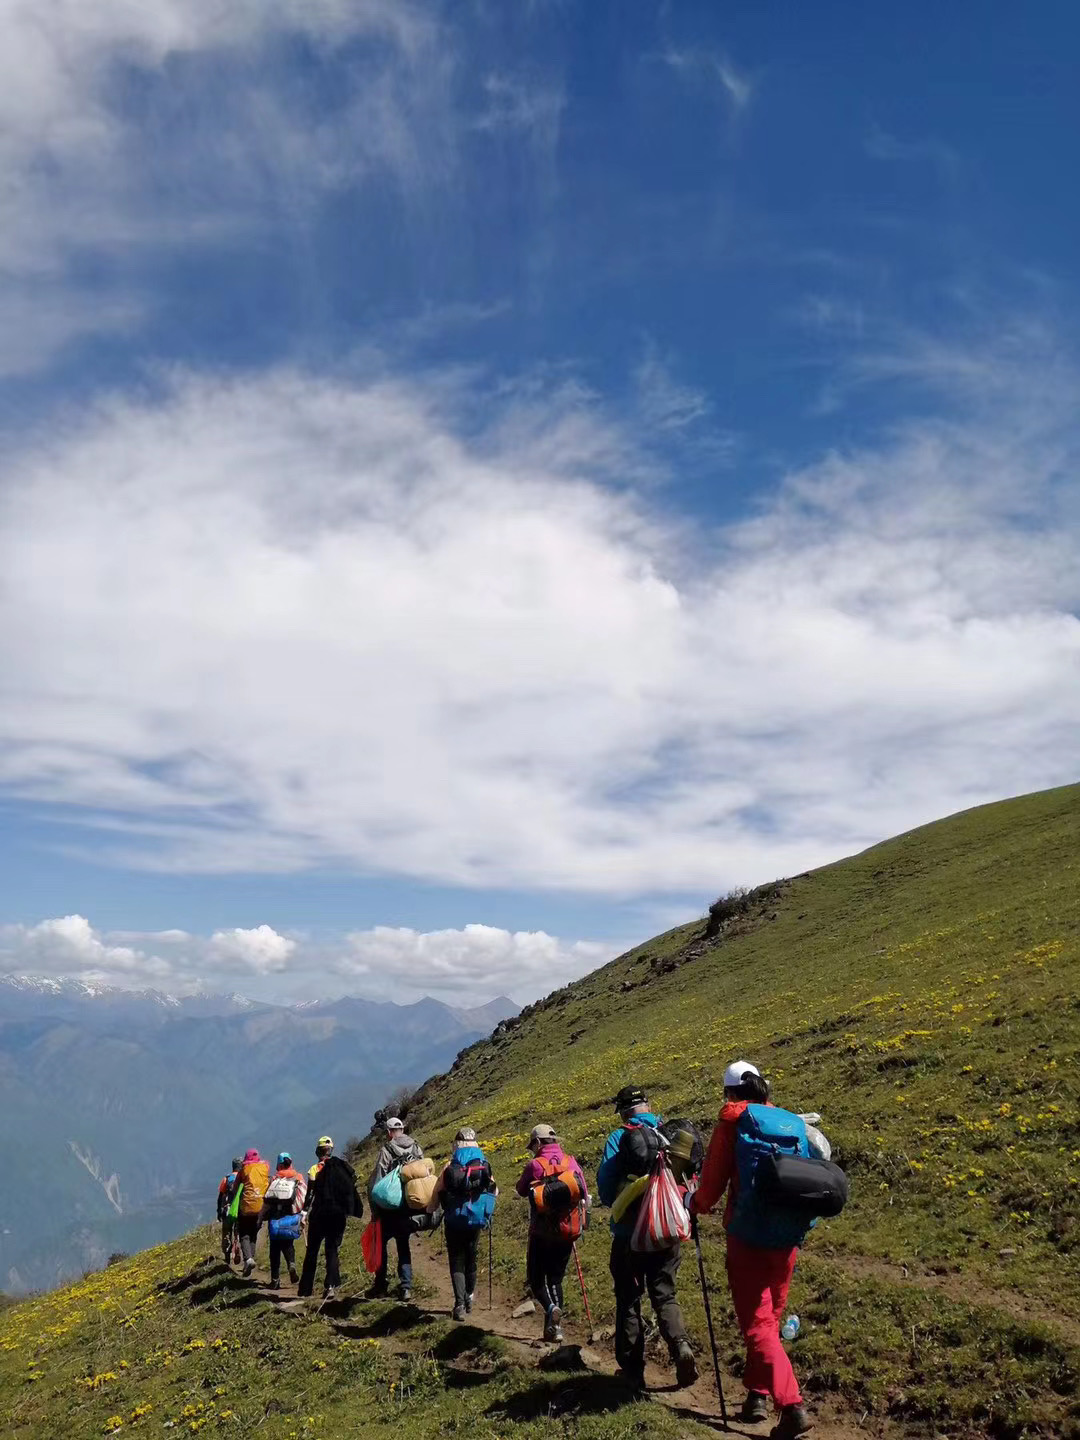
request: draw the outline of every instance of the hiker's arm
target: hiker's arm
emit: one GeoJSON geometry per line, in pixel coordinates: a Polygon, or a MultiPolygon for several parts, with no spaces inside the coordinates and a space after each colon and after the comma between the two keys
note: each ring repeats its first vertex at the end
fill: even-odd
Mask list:
{"type": "Polygon", "coordinates": [[[610,1207],[617,1197],[618,1189],[617,1158],[621,1131],[616,1131],[607,1141],[602,1158],[597,1170],[597,1191],[602,1204],[610,1207]]]}
{"type": "Polygon", "coordinates": [[[691,1208],[694,1213],[707,1213],[716,1205],[730,1182],[734,1158],[735,1128],[730,1122],[718,1121],[712,1133],[702,1170],[701,1183],[691,1199],[691,1208]]]}
{"type": "Polygon", "coordinates": [[[516,1193],[523,1198],[528,1198],[531,1186],[534,1181],[534,1169],[533,1162],[529,1161],[524,1168],[515,1186],[516,1193]]]}

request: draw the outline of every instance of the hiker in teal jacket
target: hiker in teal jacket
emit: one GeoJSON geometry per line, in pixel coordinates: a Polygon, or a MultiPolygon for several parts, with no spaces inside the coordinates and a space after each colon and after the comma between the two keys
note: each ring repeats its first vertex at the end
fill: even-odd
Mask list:
{"type": "MultiPolygon", "coordinates": [[[[634,1252],[629,1244],[641,1202],[633,1204],[618,1221],[611,1219],[612,1242],[610,1264],[616,1299],[615,1353],[623,1377],[635,1390],[644,1388],[645,1342],[640,1300],[647,1289],[662,1335],[668,1346],[680,1386],[692,1385],[697,1378],[696,1363],[676,1296],[676,1277],[681,1257],[679,1244],[654,1252],[634,1252]]],[[[611,1207],[624,1185],[637,1172],[629,1170],[623,1138],[627,1130],[645,1126],[656,1133],[660,1120],[649,1108],[643,1089],[626,1085],[614,1099],[622,1124],[608,1136],[597,1173],[597,1190],[602,1203],[611,1207]]],[[[650,1135],[648,1148],[655,1154],[657,1147],[650,1135]]]]}

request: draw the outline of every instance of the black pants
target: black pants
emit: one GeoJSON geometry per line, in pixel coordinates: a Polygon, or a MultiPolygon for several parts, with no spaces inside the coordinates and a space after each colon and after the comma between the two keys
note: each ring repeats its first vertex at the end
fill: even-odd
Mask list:
{"type": "Polygon", "coordinates": [[[221,1221],[221,1244],[223,1257],[228,1261],[230,1257],[233,1242],[234,1220],[226,1216],[221,1221]]]}
{"type": "Polygon", "coordinates": [[[382,1212],[381,1217],[382,1239],[382,1249],[379,1268],[375,1276],[375,1284],[378,1289],[386,1289],[388,1281],[388,1244],[393,1239],[397,1250],[397,1268],[400,1285],[411,1289],[412,1279],[411,1246],[412,1230],[408,1213],[382,1212]]]}
{"type": "Polygon", "coordinates": [[[681,1257],[679,1245],[651,1253],[631,1251],[629,1235],[612,1237],[610,1269],[614,1284],[616,1307],[615,1353],[618,1364],[628,1374],[639,1376],[644,1372],[645,1354],[644,1330],[641,1313],[641,1299],[647,1289],[662,1334],[674,1359],[679,1343],[687,1340],[685,1325],[676,1297],[676,1279],[681,1257]]]}
{"type": "Polygon", "coordinates": [[[527,1252],[527,1282],[534,1298],[547,1312],[555,1305],[561,1310],[564,1306],[563,1282],[573,1246],[567,1241],[533,1233],[529,1236],[527,1252]]]}
{"type": "Polygon", "coordinates": [[[289,1237],[277,1236],[271,1231],[269,1235],[269,1264],[271,1280],[278,1281],[280,1274],[280,1263],[284,1256],[290,1275],[295,1269],[295,1240],[289,1237]]]}
{"type": "Polygon", "coordinates": [[[259,1213],[247,1215],[243,1214],[239,1215],[236,1222],[235,1231],[239,1238],[241,1252],[244,1261],[254,1260],[257,1240],[261,1222],[259,1213]]]}
{"type": "Polygon", "coordinates": [[[446,1224],[445,1233],[450,1273],[454,1292],[455,1305],[464,1306],[470,1303],[476,1287],[478,1243],[482,1232],[478,1227],[453,1227],[446,1224]]]}
{"type": "Polygon", "coordinates": [[[307,1229],[307,1243],[302,1273],[297,1292],[298,1296],[312,1296],[320,1245],[325,1245],[325,1288],[336,1288],[340,1283],[339,1248],[344,1237],[347,1216],[336,1211],[324,1212],[312,1210],[307,1229]]]}

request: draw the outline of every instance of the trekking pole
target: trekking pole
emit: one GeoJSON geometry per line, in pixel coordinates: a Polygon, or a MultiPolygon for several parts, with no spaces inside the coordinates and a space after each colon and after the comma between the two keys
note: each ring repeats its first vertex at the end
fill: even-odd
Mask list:
{"type": "Polygon", "coordinates": [[[715,1378],[720,1405],[723,1429],[728,1430],[729,1426],[725,1400],[722,1385],[716,1340],[713,1325],[702,1251],[696,1215],[692,1223],[692,1233],[695,1244],[706,1319],[713,1361],[715,1378]]]}
{"type": "Polygon", "coordinates": [[[572,1248],[578,1277],[591,1338],[594,1328],[581,1264],[575,1242],[572,1242],[572,1248]]]}
{"type": "Polygon", "coordinates": [[[489,1265],[488,1269],[489,1291],[489,1311],[493,1309],[493,1279],[492,1275],[493,1257],[493,1240],[492,1233],[493,1223],[491,1218],[488,1222],[489,1250],[489,1265]]]}

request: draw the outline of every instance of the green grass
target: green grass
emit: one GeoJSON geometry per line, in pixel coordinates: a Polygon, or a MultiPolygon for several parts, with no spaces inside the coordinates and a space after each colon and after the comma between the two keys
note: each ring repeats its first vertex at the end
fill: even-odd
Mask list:
{"type": "MultiPolygon", "coordinates": [[[[1080,992],[1080,787],[1073,786],[968,811],[792,881],[712,945],[702,944],[703,923],[671,930],[540,1003],[515,1027],[467,1051],[451,1074],[429,1081],[409,1114],[409,1128],[433,1153],[446,1154],[458,1123],[475,1124],[502,1182],[515,1179],[531,1125],[548,1120],[592,1168],[613,1119],[609,1097],[629,1079],[646,1085],[657,1108],[711,1125],[720,1101],[722,1066],[733,1057],[752,1058],[768,1072],[779,1104],[818,1111],[852,1182],[852,1201],[842,1218],[820,1226],[806,1246],[791,1299],[806,1323],[792,1353],[807,1389],[833,1394],[859,1411],[912,1424],[1011,1435],[1080,1432],[1080,1075],[1080,992]]],[[[521,1282],[525,1207],[504,1201],[499,1212],[498,1263],[508,1283],[521,1282]]],[[[722,1285],[722,1236],[712,1220],[705,1239],[727,1354],[738,1368],[740,1351],[722,1285]]],[[[611,1320],[602,1222],[581,1246],[599,1319],[611,1320]]],[[[699,1343],[705,1341],[701,1301],[686,1266],[681,1291],[699,1343]]]]}
{"type": "MultiPolygon", "coordinates": [[[[522,1288],[526,1211],[509,1193],[532,1124],[550,1120],[592,1171],[613,1117],[610,1097],[628,1079],[646,1084],[658,1108],[712,1124],[726,1060],[747,1056],[765,1067],[781,1105],[817,1109],[853,1184],[846,1214],[815,1231],[802,1255],[791,1299],[804,1324],[792,1354],[804,1387],[876,1425],[890,1421],[916,1434],[1080,1435],[1080,995],[1075,984],[1080,946],[1080,786],[967,812],[793,881],[736,917],[717,943],[704,944],[702,922],[656,938],[545,1001],[426,1085],[409,1113],[409,1128],[436,1157],[447,1155],[458,1124],[475,1124],[504,1189],[496,1220],[496,1275],[511,1292],[522,1288]]],[[[685,1423],[657,1404],[616,1408],[602,1379],[551,1380],[518,1365],[488,1339],[428,1319],[396,1332],[393,1307],[364,1303],[336,1328],[326,1317],[282,1315],[219,1267],[208,1231],[123,1262],[71,1288],[0,1310],[0,1382],[8,1435],[98,1437],[117,1416],[119,1432],[237,1428],[271,1437],[373,1435],[395,1429],[505,1437],[510,1423],[550,1438],[553,1427],[587,1440],[685,1433],[685,1423]]],[[[738,1373],[742,1355],[723,1285],[722,1237],[715,1219],[703,1227],[724,1360],[738,1373]]],[[[613,1318],[602,1211],[580,1246],[597,1325],[613,1318]]],[[[691,1263],[684,1264],[680,1286],[691,1330],[704,1347],[704,1315],[691,1263]]],[[[349,1227],[345,1267],[359,1277],[359,1227],[349,1227]]]]}
{"type": "Polygon", "coordinates": [[[110,1267],[71,1287],[10,1307],[0,1315],[0,1390],[5,1402],[4,1436],[85,1439],[111,1434],[257,1434],[272,1440],[298,1440],[302,1437],[390,1437],[405,1430],[422,1435],[462,1433],[497,1440],[513,1420],[524,1435],[555,1440],[572,1432],[576,1440],[626,1440],[630,1433],[673,1440],[678,1428],[673,1415],[658,1406],[627,1404],[611,1382],[578,1373],[552,1378],[514,1362],[499,1338],[392,1304],[355,1299],[363,1284],[358,1225],[350,1224],[342,1260],[357,1281],[328,1312],[281,1313],[264,1291],[229,1273],[214,1252],[215,1234],[210,1228],[110,1267]]]}

